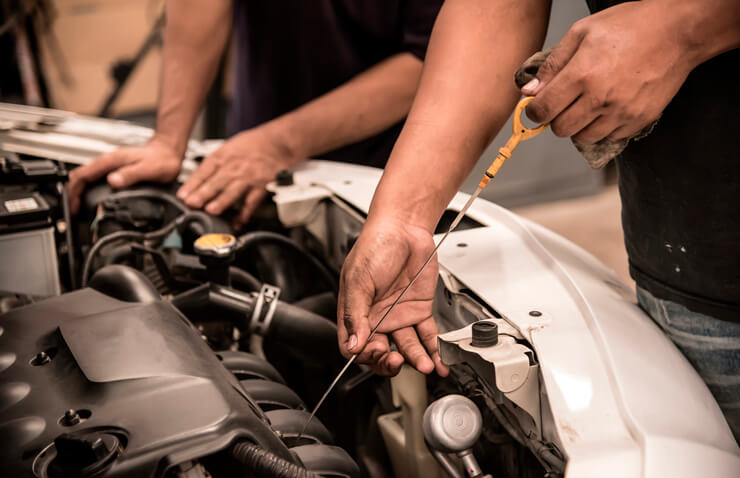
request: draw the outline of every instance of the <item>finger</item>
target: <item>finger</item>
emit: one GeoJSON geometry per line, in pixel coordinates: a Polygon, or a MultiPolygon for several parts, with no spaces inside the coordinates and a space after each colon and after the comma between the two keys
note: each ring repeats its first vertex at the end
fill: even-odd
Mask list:
{"type": "Polygon", "coordinates": [[[371,365],[373,372],[382,376],[394,376],[398,374],[404,362],[404,358],[400,353],[393,351],[389,351],[380,358],[377,363],[371,365]]]}
{"type": "Polygon", "coordinates": [[[69,181],[67,185],[67,194],[71,213],[76,215],[79,210],[80,204],[80,197],[85,185],[84,181],[75,173],[79,168],[78,168],[69,173],[69,181]]]}
{"type": "Polygon", "coordinates": [[[102,155],[88,164],[76,168],[70,172],[69,183],[67,189],[71,211],[74,215],[78,212],[81,202],[80,198],[87,184],[96,181],[108,172],[117,168],[125,164],[129,161],[129,157],[116,151],[102,155]]]}
{"type": "Polygon", "coordinates": [[[390,344],[387,334],[378,334],[373,336],[371,340],[363,348],[363,344],[360,344],[357,349],[358,358],[357,359],[358,363],[374,365],[382,361],[391,351],[390,344]]]}
{"type": "Polygon", "coordinates": [[[618,125],[616,122],[611,119],[604,116],[599,116],[587,126],[576,134],[572,136],[572,139],[577,142],[583,144],[594,144],[609,136],[613,132],[617,129],[618,125]]]}
{"type": "MultiPolygon", "coordinates": [[[[139,161],[122,167],[111,173],[107,177],[108,183],[115,188],[122,189],[142,181],[160,180],[160,174],[163,172],[159,164],[155,162],[143,161],[139,161]]],[[[162,182],[168,181],[172,178],[161,178],[162,182]]]]}
{"type": "Polygon", "coordinates": [[[551,122],[574,103],[582,94],[583,90],[581,82],[577,80],[577,66],[571,62],[547,86],[543,88],[531,102],[527,106],[525,110],[528,117],[533,121],[541,124],[551,122]]]}
{"type": "Polygon", "coordinates": [[[371,341],[359,355],[357,359],[357,363],[368,364],[376,374],[384,376],[391,376],[396,375],[399,371],[401,366],[404,362],[403,356],[398,352],[391,350],[388,338],[385,334],[376,334],[371,341]]]}
{"type": "Polygon", "coordinates": [[[204,182],[217,171],[217,163],[209,157],[204,160],[201,164],[178,190],[176,194],[179,199],[183,201],[204,182]]]}
{"type": "Polygon", "coordinates": [[[255,187],[250,189],[245,197],[243,205],[235,221],[236,228],[239,229],[245,225],[262,202],[267,193],[265,189],[260,187],[258,188],[255,187]]]}
{"type": "Polygon", "coordinates": [[[556,136],[563,137],[570,137],[576,134],[585,128],[597,118],[603,110],[603,102],[598,101],[586,92],[578,98],[574,103],[556,117],[551,123],[551,129],[556,136]]]}
{"type": "Polygon", "coordinates": [[[551,52],[539,68],[535,78],[522,87],[522,93],[527,96],[535,96],[548,84],[552,81],[569,62],[577,50],[584,36],[584,31],[578,21],[566,33],[557,45],[553,47],[551,52]]]}
{"type": "Polygon", "coordinates": [[[416,331],[413,327],[406,327],[397,330],[392,333],[392,337],[403,357],[413,366],[422,373],[427,374],[433,371],[435,367],[434,363],[421,343],[416,331]]]}
{"type": "Polygon", "coordinates": [[[241,198],[247,190],[249,186],[246,180],[232,180],[217,196],[206,205],[205,210],[207,213],[215,215],[219,215],[232,204],[241,198]]]}
{"type": "Polygon", "coordinates": [[[428,353],[434,363],[434,367],[439,375],[443,377],[447,376],[449,373],[449,368],[442,362],[438,352],[438,329],[434,320],[431,316],[430,318],[416,325],[416,331],[428,353]]]}
{"type": "Polygon", "coordinates": [[[201,183],[199,187],[187,195],[184,201],[189,207],[196,208],[201,208],[209,201],[221,193],[232,180],[225,171],[220,170],[215,172],[203,182],[201,183]]]}
{"type": "Polygon", "coordinates": [[[343,271],[339,295],[338,322],[338,334],[340,349],[345,356],[349,356],[359,351],[362,346],[369,336],[370,332],[369,313],[371,302],[373,298],[373,293],[360,286],[360,281],[355,279],[352,272],[343,271]]]}

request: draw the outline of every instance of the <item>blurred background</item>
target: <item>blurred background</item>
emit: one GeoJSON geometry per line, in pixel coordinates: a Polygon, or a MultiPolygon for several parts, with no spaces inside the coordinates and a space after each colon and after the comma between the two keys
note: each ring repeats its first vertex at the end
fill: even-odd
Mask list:
{"type": "MultiPolygon", "coordinates": [[[[66,110],[86,115],[122,119],[146,126],[153,126],[156,111],[161,53],[161,33],[164,22],[164,2],[159,0],[0,0],[0,101],[66,110]]],[[[555,137],[549,130],[534,141],[523,143],[493,185],[484,192],[485,197],[553,230],[587,249],[629,281],[620,223],[620,208],[613,168],[594,171],[585,162],[569,141],[555,137]]],[[[193,134],[194,139],[224,138],[230,88],[230,55],[226,54],[193,134]]],[[[585,2],[554,1],[546,47],[556,44],[572,23],[588,14],[585,2]]],[[[483,169],[489,165],[499,147],[508,139],[511,126],[509,122],[488,149],[463,187],[468,192],[473,190],[483,169]]]]}

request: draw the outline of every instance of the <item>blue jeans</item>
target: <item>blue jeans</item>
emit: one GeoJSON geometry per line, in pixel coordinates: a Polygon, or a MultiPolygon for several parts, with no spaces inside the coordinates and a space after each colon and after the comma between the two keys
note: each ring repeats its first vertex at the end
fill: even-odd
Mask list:
{"type": "Polygon", "coordinates": [[[639,304],[661,328],[687,358],[707,385],[723,412],[736,440],[740,444],[740,323],[725,321],[691,311],[677,303],[658,299],[645,290],[637,287],[637,296],[639,304]]]}

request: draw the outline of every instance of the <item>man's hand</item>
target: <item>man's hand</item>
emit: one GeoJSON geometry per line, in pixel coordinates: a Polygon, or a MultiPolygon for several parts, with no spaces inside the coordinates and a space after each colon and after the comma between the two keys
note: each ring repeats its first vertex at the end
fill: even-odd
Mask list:
{"type": "MultiPolygon", "coordinates": [[[[385,220],[382,224],[366,224],[362,234],[345,261],[341,274],[338,307],[338,337],[340,349],[343,355],[348,358],[362,349],[371,331],[401,292],[407,286],[434,248],[433,236],[425,229],[403,223],[385,220]]],[[[358,358],[358,362],[371,364],[375,372],[382,375],[396,375],[405,360],[423,373],[429,373],[436,369],[440,375],[446,376],[449,370],[442,364],[437,351],[437,328],[432,315],[432,302],[438,276],[438,266],[435,258],[383,323],[380,329],[358,358]],[[399,352],[391,351],[389,345],[389,334],[397,345],[399,352]]]]}
{"type": "Polygon", "coordinates": [[[151,181],[165,183],[173,181],[179,173],[181,165],[181,156],[166,142],[154,137],[147,143],[141,146],[125,147],[100,156],[90,163],[75,169],[70,173],[68,192],[71,210],[75,214],[79,209],[81,196],[86,185],[97,180],[106,175],[108,183],[116,189],[124,188],[143,181],[151,181]]]}
{"type": "Polygon", "coordinates": [[[239,133],[227,141],[217,150],[209,155],[179,190],[177,196],[189,206],[195,208],[204,208],[206,212],[216,215],[220,214],[232,204],[239,202],[240,210],[234,225],[237,229],[243,226],[259,205],[266,194],[265,187],[267,183],[274,180],[277,172],[289,168],[302,158],[298,158],[275,136],[257,128],[239,133]]]}
{"type": "Polygon", "coordinates": [[[556,136],[571,137],[582,144],[593,144],[605,138],[616,140],[633,136],[658,117],[677,92],[694,66],[677,31],[673,2],[644,2],[627,3],[613,7],[579,21],[573,25],[540,68],[536,78],[522,88],[524,95],[537,95],[525,110],[530,119],[539,123],[550,122],[556,136]]]}

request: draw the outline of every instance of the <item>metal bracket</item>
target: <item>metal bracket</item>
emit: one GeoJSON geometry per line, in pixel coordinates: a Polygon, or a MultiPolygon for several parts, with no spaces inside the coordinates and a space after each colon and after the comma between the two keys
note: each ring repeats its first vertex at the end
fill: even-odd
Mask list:
{"type": "Polygon", "coordinates": [[[264,283],[257,297],[249,325],[249,331],[254,334],[264,336],[268,331],[276,309],[281,289],[275,286],[264,283]]]}
{"type": "Polygon", "coordinates": [[[520,332],[504,319],[493,318],[484,320],[498,324],[499,339],[497,344],[489,347],[476,347],[472,345],[472,323],[462,328],[438,336],[439,352],[442,361],[448,365],[463,363],[469,364],[489,387],[494,388],[531,418],[538,433],[541,433],[541,418],[539,388],[539,366],[535,361],[534,352],[527,346],[516,341],[516,337],[521,337],[520,332]]]}
{"type": "Polygon", "coordinates": [[[500,333],[498,344],[488,347],[476,347],[471,344],[472,330],[472,324],[460,329],[439,336],[440,354],[443,361],[448,364],[452,364],[464,361],[467,354],[473,354],[493,365],[494,371],[496,388],[505,393],[512,392],[523,385],[528,376],[532,351],[524,345],[517,343],[513,337],[516,333],[507,322],[501,319],[487,319],[498,325],[500,333]]]}

